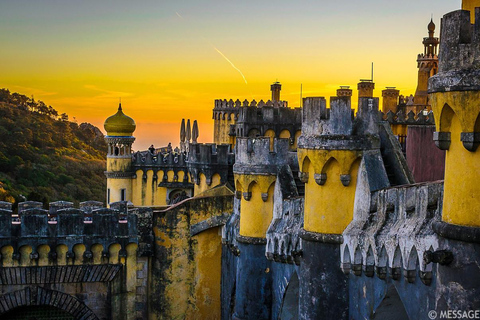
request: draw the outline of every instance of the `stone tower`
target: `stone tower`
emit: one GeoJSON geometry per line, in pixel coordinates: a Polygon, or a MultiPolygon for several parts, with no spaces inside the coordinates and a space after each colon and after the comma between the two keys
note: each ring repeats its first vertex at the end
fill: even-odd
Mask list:
{"type": "Polygon", "coordinates": [[[389,110],[395,113],[400,110],[396,110],[399,103],[399,90],[395,89],[395,87],[386,87],[386,89],[382,90],[383,103],[382,104],[382,112],[386,114],[389,110]]]}
{"type": "MultiPolygon", "coordinates": [[[[359,83],[360,94],[357,118],[353,118],[350,96],[331,97],[329,110],[325,98],[304,98],[302,133],[298,141],[298,159],[300,170],[299,177],[305,184],[304,217],[303,229],[299,234],[302,239],[303,249],[303,259],[300,265],[300,288],[299,311],[303,319],[347,319],[347,280],[334,262],[341,256],[338,244],[343,242],[342,234],[353,218],[358,173],[363,157],[376,168],[382,168],[378,130],[378,98],[364,97],[364,95],[373,91],[373,81],[359,83]],[[317,274],[324,274],[328,281],[328,290],[324,284],[324,280],[318,278],[317,274]]],[[[387,182],[386,173],[379,171],[377,175],[379,181],[387,182]]]]}
{"type": "MultiPolygon", "coordinates": [[[[429,93],[435,115],[436,131],[433,136],[437,146],[441,149],[446,150],[446,157],[444,187],[443,214],[442,219],[444,227],[458,236],[466,237],[470,233],[480,227],[480,216],[477,211],[480,206],[480,186],[478,182],[480,178],[480,152],[478,148],[480,139],[480,23],[471,24],[471,12],[463,9],[446,14],[442,20],[439,72],[429,80],[429,93]],[[468,228],[462,231],[456,226],[468,228]]],[[[476,22],[480,14],[480,1],[464,1],[463,7],[476,8],[476,22]]]]}
{"type": "Polygon", "coordinates": [[[272,102],[278,102],[280,101],[280,97],[281,85],[278,81],[271,85],[272,98],[271,99],[272,102]]]}
{"type": "Polygon", "coordinates": [[[407,106],[406,112],[412,111],[416,114],[426,108],[430,111],[430,103],[428,99],[427,87],[429,78],[437,73],[438,69],[438,62],[437,49],[439,42],[439,38],[435,37],[434,38],[435,26],[432,19],[428,25],[428,30],[429,36],[423,39],[424,53],[418,55],[417,59],[418,75],[417,88],[415,93],[413,106],[407,106]]]}
{"type": "Polygon", "coordinates": [[[271,298],[271,276],[269,272],[271,264],[265,257],[266,235],[273,216],[274,198],[274,191],[277,175],[277,168],[287,163],[287,156],[289,145],[288,139],[275,139],[272,153],[270,149],[270,137],[260,137],[258,138],[237,138],[234,169],[236,197],[240,199],[240,228],[237,240],[240,253],[238,264],[236,295],[234,315],[234,319],[252,319],[253,314],[259,319],[270,319],[270,313],[269,302],[271,298]]]}
{"type": "Polygon", "coordinates": [[[358,96],[359,98],[366,97],[372,97],[373,95],[373,91],[375,87],[373,80],[360,80],[360,81],[357,86],[358,92],[358,96]]]}
{"type": "Polygon", "coordinates": [[[122,108],[120,103],[117,113],[111,116],[105,120],[104,127],[107,133],[105,138],[108,145],[107,158],[107,171],[105,172],[107,179],[107,205],[114,202],[121,201],[132,201],[132,182],[133,174],[131,170],[132,159],[131,152],[131,147],[135,139],[132,133],[136,130],[136,125],[134,120],[123,113],[122,108]]]}

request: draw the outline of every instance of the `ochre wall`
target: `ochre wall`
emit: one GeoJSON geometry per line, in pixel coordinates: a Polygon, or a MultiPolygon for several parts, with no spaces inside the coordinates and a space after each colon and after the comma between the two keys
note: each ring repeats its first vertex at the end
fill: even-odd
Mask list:
{"type": "Polygon", "coordinates": [[[271,222],[273,215],[273,193],[276,177],[273,175],[236,175],[236,191],[242,192],[242,196],[240,210],[240,235],[248,237],[265,238],[266,236],[266,232],[271,222]],[[252,194],[250,199],[245,199],[244,193],[252,194]],[[262,199],[262,195],[267,200],[262,199]]]}
{"type": "Polygon", "coordinates": [[[229,115],[225,114],[225,120],[220,114],[220,118],[219,120],[215,119],[214,122],[214,143],[219,144],[234,144],[234,137],[229,136],[230,129],[230,125],[235,124],[235,118],[234,120],[235,115],[231,112],[230,119],[231,120],[228,120],[228,116],[229,115]]]}
{"type": "MultiPolygon", "coordinates": [[[[136,178],[131,180],[131,185],[132,195],[130,199],[135,206],[162,206],[167,205],[167,188],[159,186],[159,183],[163,181],[164,171],[161,170],[157,172],[157,179],[153,180],[154,173],[153,169],[146,172],[147,178],[145,181],[143,178],[143,170],[136,170],[136,178]]],[[[173,182],[174,172],[175,171],[171,170],[167,172],[168,182],[173,182]]],[[[183,181],[184,174],[181,170],[178,174],[178,180],[179,182],[183,181]]]]}
{"type": "Polygon", "coordinates": [[[206,181],[206,176],[202,173],[200,173],[199,176],[200,183],[194,185],[194,195],[197,195],[202,193],[217,186],[221,184],[221,178],[219,174],[213,174],[212,176],[211,183],[209,186],[206,181]]]}
{"type": "Polygon", "coordinates": [[[219,196],[192,198],[173,206],[166,210],[154,212],[154,221],[153,228],[155,240],[154,246],[155,256],[151,270],[150,293],[150,319],[220,319],[220,305],[221,251],[222,246],[219,231],[220,227],[215,226],[205,230],[193,236],[190,235],[190,227],[202,221],[233,212],[233,195],[228,196],[219,196]]]}
{"type": "Polygon", "coordinates": [[[207,230],[193,237],[193,240],[197,242],[197,252],[195,258],[196,270],[194,284],[197,311],[195,313],[197,319],[203,319],[220,320],[221,300],[220,301],[221,286],[221,259],[222,253],[221,242],[221,227],[216,227],[207,230]]]}
{"type": "Polygon", "coordinates": [[[456,92],[437,93],[431,95],[432,104],[436,115],[435,119],[437,131],[451,133],[451,141],[450,146],[446,153],[443,210],[442,221],[454,224],[467,226],[480,227],[480,216],[477,211],[480,206],[480,163],[480,150],[478,149],[474,152],[468,151],[460,140],[461,132],[480,132],[480,92],[470,91],[456,92]]]}
{"type": "Polygon", "coordinates": [[[356,151],[335,150],[331,151],[327,150],[321,150],[299,149],[298,155],[300,166],[300,171],[308,174],[308,181],[305,185],[304,224],[304,229],[311,232],[331,234],[341,234],[345,229],[348,224],[352,221],[358,169],[360,160],[360,153],[356,151]],[[327,178],[323,185],[319,185],[315,180],[315,174],[326,174],[327,178]],[[348,186],[344,186],[340,179],[340,174],[350,174],[351,180],[348,186]]]}

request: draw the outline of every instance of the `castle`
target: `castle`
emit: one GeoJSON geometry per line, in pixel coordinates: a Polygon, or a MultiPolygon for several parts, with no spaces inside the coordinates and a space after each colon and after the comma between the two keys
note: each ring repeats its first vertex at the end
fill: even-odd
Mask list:
{"type": "Polygon", "coordinates": [[[214,144],[197,143],[198,125],[182,122],[180,133],[181,148],[151,149],[132,153],[136,123],[121,110],[105,121],[107,152],[107,209],[100,202],[84,202],[76,209],[71,202],[52,202],[46,211],[39,202],[20,202],[17,215],[12,213],[12,203],[0,202],[0,317],[9,319],[41,317],[47,314],[56,319],[380,319],[441,319],[455,315],[470,318],[480,317],[480,196],[480,150],[480,0],[463,0],[462,9],[443,16],[440,39],[434,37],[435,24],[428,24],[429,37],[424,39],[425,52],[418,56],[419,77],[415,95],[404,99],[393,86],[382,91],[383,107],[373,95],[374,81],[360,81],[357,111],[351,107],[352,88],[342,86],[328,104],[324,97],[305,97],[302,108],[289,108],[287,102],[280,100],[281,83],[271,84],[272,100],[266,101],[216,100],[213,111],[214,144]]]}

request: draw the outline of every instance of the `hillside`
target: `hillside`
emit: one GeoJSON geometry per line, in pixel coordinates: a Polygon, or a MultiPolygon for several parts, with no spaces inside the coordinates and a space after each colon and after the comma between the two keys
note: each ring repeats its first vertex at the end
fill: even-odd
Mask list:
{"type": "Polygon", "coordinates": [[[104,175],[106,148],[102,132],[96,127],[87,123],[78,124],[74,122],[68,121],[68,114],[59,115],[57,111],[44,103],[17,93],[11,93],[6,89],[0,89],[0,201],[13,201],[18,202],[26,200],[40,201],[45,204],[51,201],[64,200],[78,202],[89,200],[105,201],[106,180],[104,175]]]}

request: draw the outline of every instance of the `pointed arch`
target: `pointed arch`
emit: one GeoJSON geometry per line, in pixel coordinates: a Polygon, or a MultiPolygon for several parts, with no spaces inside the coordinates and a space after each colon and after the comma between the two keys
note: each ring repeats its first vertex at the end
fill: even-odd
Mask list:
{"type": "Polygon", "coordinates": [[[299,280],[296,271],[294,271],[290,278],[283,297],[282,305],[279,319],[284,320],[294,320],[299,319],[299,280]]]}
{"type": "Polygon", "coordinates": [[[418,263],[418,254],[416,249],[415,246],[413,246],[410,252],[407,265],[407,270],[416,270],[418,263]]]}
{"type": "Polygon", "coordinates": [[[443,109],[442,107],[441,113],[439,119],[439,126],[436,131],[443,132],[450,132],[450,128],[452,121],[452,120],[456,115],[454,111],[448,104],[444,104],[443,109]]]}
{"type": "Polygon", "coordinates": [[[373,251],[371,244],[368,249],[365,261],[365,265],[368,266],[374,266],[375,264],[375,259],[373,251]]]}
{"type": "Polygon", "coordinates": [[[305,156],[303,159],[301,169],[302,172],[304,172],[308,173],[310,170],[311,165],[311,161],[308,156],[305,156]]]}
{"type": "Polygon", "coordinates": [[[235,183],[235,190],[239,192],[243,192],[244,190],[242,185],[240,181],[239,180],[238,178],[235,183]]]}
{"type": "Polygon", "coordinates": [[[388,257],[386,249],[384,245],[383,245],[378,256],[378,267],[387,267],[388,263],[388,257]]]}
{"type": "Polygon", "coordinates": [[[394,253],[392,261],[392,268],[400,268],[403,266],[402,255],[401,251],[399,246],[397,246],[394,253]]]}
{"type": "Polygon", "coordinates": [[[386,291],[385,295],[382,301],[379,305],[374,312],[372,319],[377,320],[400,320],[409,319],[409,318],[403,303],[394,285],[390,285],[386,291]]]}
{"type": "Polygon", "coordinates": [[[331,156],[325,161],[321,169],[321,173],[324,174],[328,172],[326,171],[332,171],[332,169],[336,167],[340,170],[340,165],[338,161],[335,157],[331,156]]]}
{"type": "Polygon", "coordinates": [[[350,251],[348,245],[349,244],[346,244],[343,251],[342,268],[343,272],[346,274],[350,273],[351,267],[351,260],[350,251]]]}
{"type": "Polygon", "coordinates": [[[247,191],[251,193],[254,188],[257,189],[255,188],[260,188],[259,185],[256,180],[252,180],[249,184],[247,188],[247,191]]]}

